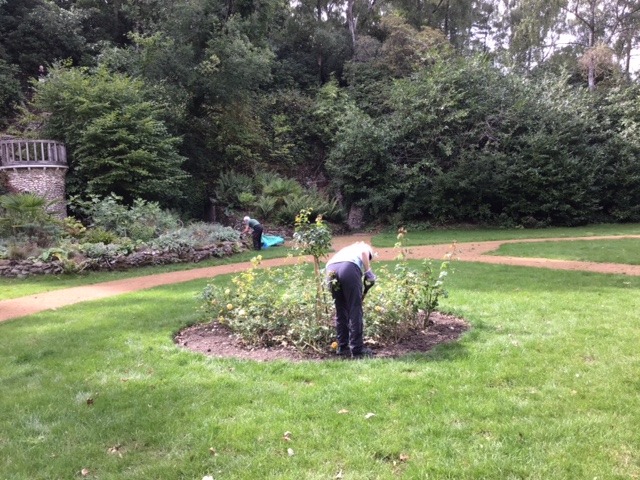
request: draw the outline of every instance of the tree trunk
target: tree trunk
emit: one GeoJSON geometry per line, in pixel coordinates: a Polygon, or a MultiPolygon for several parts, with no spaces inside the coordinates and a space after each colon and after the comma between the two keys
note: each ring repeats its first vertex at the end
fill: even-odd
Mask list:
{"type": "Polygon", "coordinates": [[[356,23],[357,21],[354,16],[353,12],[355,0],[348,0],[347,4],[346,13],[347,21],[349,30],[351,35],[352,43],[353,48],[355,49],[356,41],[356,33],[355,35],[356,27],[356,23]]]}

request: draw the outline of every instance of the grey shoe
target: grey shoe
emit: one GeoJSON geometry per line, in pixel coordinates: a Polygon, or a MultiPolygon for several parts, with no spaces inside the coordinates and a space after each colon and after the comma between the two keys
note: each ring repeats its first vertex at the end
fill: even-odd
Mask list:
{"type": "Polygon", "coordinates": [[[368,348],[363,348],[361,351],[357,352],[352,352],[352,356],[354,359],[367,358],[371,358],[375,356],[375,352],[372,350],[368,348]]]}
{"type": "Polygon", "coordinates": [[[350,358],[351,356],[351,352],[349,348],[350,347],[338,347],[338,349],[336,351],[336,355],[340,357],[346,358],[350,358]]]}

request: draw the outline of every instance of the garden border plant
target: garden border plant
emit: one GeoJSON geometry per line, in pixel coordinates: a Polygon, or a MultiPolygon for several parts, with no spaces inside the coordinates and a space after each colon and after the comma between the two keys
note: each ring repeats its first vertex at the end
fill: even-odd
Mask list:
{"type": "Polygon", "coordinates": [[[143,266],[202,261],[209,258],[228,256],[243,250],[239,232],[230,227],[200,222],[183,225],[175,213],[161,209],[158,203],[137,199],[129,206],[122,203],[122,197],[112,194],[103,198],[93,195],[87,201],[73,200],[74,208],[84,219],[87,226],[74,217],[68,217],[63,220],[52,217],[46,210],[47,205],[44,199],[32,194],[9,194],[0,197],[0,233],[5,233],[6,248],[0,243],[0,268],[0,277],[21,277],[40,274],[77,273],[88,270],[107,270],[126,269],[143,266]]]}
{"type": "MultiPolygon", "coordinates": [[[[254,257],[251,268],[231,277],[231,285],[217,278],[202,291],[202,307],[205,319],[228,327],[241,342],[250,347],[275,347],[290,346],[302,351],[329,353],[334,343],[335,334],[332,302],[324,290],[317,290],[322,271],[316,263],[322,249],[318,246],[317,257],[314,256],[314,271],[312,275],[309,265],[300,261],[292,267],[261,268],[261,256],[254,257]]],[[[394,263],[380,266],[377,286],[370,291],[364,304],[366,341],[372,345],[384,345],[401,340],[413,332],[428,329],[429,318],[436,309],[440,298],[448,296],[443,284],[450,269],[451,252],[437,268],[430,260],[421,261],[419,268],[409,262],[405,245],[406,231],[400,228],[395,247],[399,252],[394,263]]],[[[307,217],[301,216],[299,224],[309,227],[304,221],[307,217]]],[[[302,250],[309,255],[311,245],[302,250]]],[[[314,226],[322,226],[321,217],[314,226]]]]}

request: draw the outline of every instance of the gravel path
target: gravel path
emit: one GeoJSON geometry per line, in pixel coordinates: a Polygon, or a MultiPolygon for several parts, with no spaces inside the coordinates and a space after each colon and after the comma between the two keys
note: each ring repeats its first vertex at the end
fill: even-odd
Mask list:
{"type": "MultiPolygon", "coordinates": [[[[249,261],[237,264],[202,268],[126,279],[42,293],[9,300],[0,301],[0,322],[32,314],[51,309],[55,309],[76,303],[114,296],[120,294],[158,286],[242,271],[250,267],[249,261]]],[[[456,244],[454,260],[555,269],[587,271],[610,274],[640,275],[640,266],[619,264],[568,261],[537,258],[526,258],[484,255],[505,243],[547,241],[576,241],[615,238],[640,238],[639,236],[591,237],[500,241],[460,243],[456,244]]],[[[451,251],[451,244],[410,247],[410,258],[423,258],[440,259],[451,251]]],[[[363,234],[333,238],[333,248],[338,249],[355,241],[370,241],[370,235],[363,234]]],[[[276,266],[296,263],[297,258],[278,258],[263,261],[264,266],[276,266]]],[[[397,255],[393,248],[376,248],[379,260],[392,260],[397,255]]]]}

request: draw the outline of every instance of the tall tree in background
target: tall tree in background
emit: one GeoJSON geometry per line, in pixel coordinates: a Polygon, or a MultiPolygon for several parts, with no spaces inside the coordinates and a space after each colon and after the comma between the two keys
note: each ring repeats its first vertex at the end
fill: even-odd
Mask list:
{"type": "Polygon", "coordinates": [[[308,60],[315,63],[317,83],[321,85],[328,81],[333,73],[341,74],[343,62],[351,55],[352,38],[344,26],[345,22],[344,13],[345,4],[340,0],[302,0],[294,5],[292,21],[296,24],[299,30],[304,36],[297,37],[301,43],[297,46],[305,55],[309,55],[308,60]]]}
{"type": "Polygon", "coordinates": [[[505,52],[501,57],[501,63],[519,70],[529,71],[544,62],[557,47],[558,36],[557,30],[564,0],[518,0],[510,2],[504,2],[497,0],[490,21],[493,34],[493,41],[499,54],[505,52]]]}
{"type": "Polygon", "coordinates": [[[147,97],[150,91],[141,80],[135,80],[123,75],[110,73],[103,68],[93,72],[81,69],[56,67],[51,72],[46,81],[36,85],[36,103],[43,110],[50,113],[46,120],[47,136],[67,143],[70,163],[67,191],[71,194],[90,194],[107,195],[112,192],[122,196],[130,203],[137,197],[158,202],[164,206],[171,206],[175,200],[183,197],[187,174],[180,168],[185,159],[178,154],[177,149],[180,139],[170,135],[161,119],[162,106],[147,97]]]}
{"type": "Polygon", "coordinates": [[[390,0],[390,4],[399,10],[402,16],[415,28],[430,27],[441,31],[452,45],[459,51],[467,50],[474,42],[474,37],[478,31],[485,31],[489,13],[494,10],[494,6],[490,0],[390,0]]]}
{"type": "Polygon", "coordinates": [[[597,75],[609,69],[614,65],[611,54],[616,53],[624,62],[628,73],[631,51],[637,43],[640,32],[640,2],[636,0],[571,0],[566,6],[569,31],[577,40],[583,48],[582,63],[585,67],[589,91],[595,90],[597,75]]]}
{"type": "Polygon", "coordinates": [[[77,64],[92,62],[82,33],[80,12],[66,10],[49,1],[43,0],[6,0],[0,3],[0,58],[18,67],[21,80],[26,84],[26,79],[38,77],[39,65],[46,66],[58,60],[70,59],[77,64]]]}

